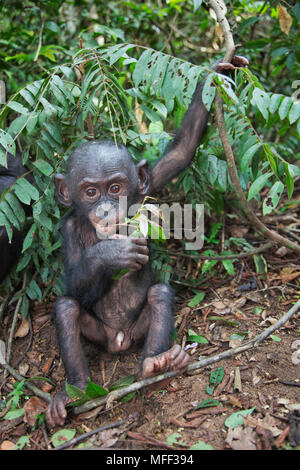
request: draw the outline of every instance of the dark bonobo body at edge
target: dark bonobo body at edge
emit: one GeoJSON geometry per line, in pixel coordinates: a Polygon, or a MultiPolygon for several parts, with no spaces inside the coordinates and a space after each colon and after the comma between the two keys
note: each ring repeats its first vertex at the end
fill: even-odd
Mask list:
{"type": "MultiPolygon", "coordinates": [[[[23,242],[23,234],[22,229],[18,230],[14,226],[13,228],[12,241],[10,243],[5,226],[0,226],[0,251],[1,255],[0,270],[0,283],[5,279],[13,265],[17,262],[20,256],[23,242]]],[[[21,156],[19,152],[16,152],[16,156],[6,152],[7,158],[7,167],[0,166],[0,194],[14,183],[16,182],[17,178],[27,173],[26,169],[22,164],[21,156]]],[[[27,216],[31,215],[31,207],[23,205],[23,207],[27,216]]],[[[1,150],[5,152],[5,150],[1,144],[0,146],[1,150]]],[[[33,181],[27,176],[31,183],[33,181]]]]}
{"type": "MultiPolygon", "coordinates": [[[[66,177],[58,173],[55,178],[58,199],[63,205],[74,207],[63,224],[63,241],[65,256],[66,295],[58,300],[55,307],[55,321],[60,352],[65,367],[68,383],[84,389],[90,375],[80,339],[81,334],[91,341],[101,344],[110,353],[125,351],[133,344],[144,343],[140,369],[140,376],[147,377],[167,370],[184,371],[188,363],[188,356],[179,345],[173,343],[174,322],[173,317],[173,291],[168,285],[155,282],[149,261],[149,251],[146,239],[129,237],[115,233],[115,224],[120,224],[126,215],[118,202],[121,196],[127,196],[127,207],[142,201],[145,196],[157,192],[190,163],[206,126],[208,114],[202,102],[202,83],[197,88],[192,101],[180,128],[166,153],[151,171],[145,159],[135,165],[126,147],[109,142],[94,141],[83,144],[77,148],[69,158],[66,177]],[[118,280],[113,279],[113,273],[125,268],[130,270],[118,280]]],[[[50,425],[63,424],[66,416],[65,404],[71,401],[64,390],[56,394],[47,411],[47,420],[50,425]]],[[[234,65],[220,63],[214,67],[218,71],[234,69],[234,65]]],[[[245,58],[235,58],[233,63],[239,66],[248,65],[245,58]]]]}

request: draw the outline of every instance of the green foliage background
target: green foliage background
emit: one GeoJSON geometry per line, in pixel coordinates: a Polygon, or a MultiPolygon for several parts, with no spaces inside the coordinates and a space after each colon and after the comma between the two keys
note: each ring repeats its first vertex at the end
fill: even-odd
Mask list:
{"type": "MultiPolygon", "coordinates": [[[[21,259],[1,287],[3,294],[15,292],[12,302],[22,296],[21,314],[26,317],[30,300],[41,301],[51,295],[60,295],[63,291],[63,284],[59,229],[63,211],[55,202],[53,173],[64,170],[65,161],[73,148],[84,139],[107,138],[126,143],[136,160],[147,158],[152,165],[161,154],[184,115],[198,81],[208,72],[210,64],[223,56],[219,31],[213,18],[204,3],[198,0],[175,0],[151,2],[111,1],[17,1],[2,2],[0,26],[0,79],[5,83],[7,98],[0,111],[0,143],[11,153],[21,149],[24,164],[34,179],[33,185],[22,177],[0,197],[0,224],[4,224],[11,239],[13,228],[23,227],[25,232],[21,259]],[[20,202],[33,208],[32,217],[26,218],[20,202]],[[142,113],[143,127],[137,113],[142,113]]],[[[233,0],[227,3],[228,16],[240,54],[246,56],[250,63],[249,70],[238,70],[230,80],[209,72],[203,96],[206,105],[210,110],[216,89],[224,96],[227,128],[236,157],[241,183],[250,201],[253,197],[261,204],[263,215],[275,211],[283,194],[292,198],[295,178],[300,174],[299,166],[300,102],[299,51],[300,2],[282,2],[292,22],[288,35],[282,31],[278,16],[278,1],[233,0]],[[261,198],[261,191],[267,188],[267,197],[261,198]]],[[[181,174],[172,192],[182,202],[205,203],[208,213],[217,219],[206,238],[207,254],[215,254],[219,242],[218,235],[222,227],[221,214],[234,206],[238,211],[238,205],[234,200],[223,150],[212,119],[192,166],[181,174]]],[[[180,274],[172,274],[169,255],[162,253],[153,261],[164,280],[181,283],[180,274]]],[[[225,242],[225,253],[232,253],[235,247],[252,248],[244,239],[230,239],[225,242]]],[[[234,263],[228,260],[221,266],[230,274],[234,273],[234,263]]],[[[208,261],[202,265],[202,272],[213,269],[218,261],[208,261]]],[[[0,164],[6,166],[6,152],[0,152],[0,164]]]]}

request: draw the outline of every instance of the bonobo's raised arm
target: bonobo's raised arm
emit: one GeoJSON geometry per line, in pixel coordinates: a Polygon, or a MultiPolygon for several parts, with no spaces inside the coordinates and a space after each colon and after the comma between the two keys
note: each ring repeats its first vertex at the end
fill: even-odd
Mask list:
{"type": "MultiPolygon", "coordinates": [[[[197,87],[190,105],[187,112],[184,117],[181,126],[177,132],[173,141],[165,154],[153,168],[152,173],[151,193],[158,192],[177,175],[190,164],[195,154],[195,152],[205,131],[208,119],[208,112],[203,103],[202,98],[202,91],[205,82],[203,80],[197,87]]],[[[220,73],[232,70],[236,67],[244,67],[248,65],[248,60],[243,57],[235,56],[230,64],[218,62],[211,67],[216,71],[220,73]]]]}

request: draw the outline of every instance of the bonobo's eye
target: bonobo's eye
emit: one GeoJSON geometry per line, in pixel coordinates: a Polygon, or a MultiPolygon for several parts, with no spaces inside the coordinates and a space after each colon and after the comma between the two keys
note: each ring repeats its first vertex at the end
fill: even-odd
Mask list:
{"type": "Polygon", "coordinates": [[[121,185],[119,184],[115,184],[115,183],[111,185],[109,189],[109,192],[115,194],[119,193],[121,189],[121,185]]]}
{"type": "Polygon", "coordinates": [[[90,188],[87,188],[85,192],[88,197],[90,198],[94,198],[97,194],[97,189],[93,187],[88,187],[90,188]]]}

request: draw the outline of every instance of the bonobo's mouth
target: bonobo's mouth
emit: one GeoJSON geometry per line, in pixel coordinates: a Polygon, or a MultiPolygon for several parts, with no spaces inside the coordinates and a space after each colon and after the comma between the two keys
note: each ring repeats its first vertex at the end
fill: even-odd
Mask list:
{"type": "Polygon", "coordinates": [[[105,226],[101,224],[93,224],[95,228],[96,232],[98,238],[106,238],[111,235],[118,233],[118,228],[120,227],[116,224],[112,225],[105,225],[105,226]]]}
{"type": "MultiPolygon", "coordinates": [[[[97,236],[100,239],[107,238],[112,235],[117,234],[119,231],[119,226],[120,222],[118,217],[115,219],[107,221],[100,219],[96,217],[94,218],[90,217],[90,221],[94,228],[95,228],[97,236]]],[[[125,221],[125,219],[122,220],[125,221]]]]}

